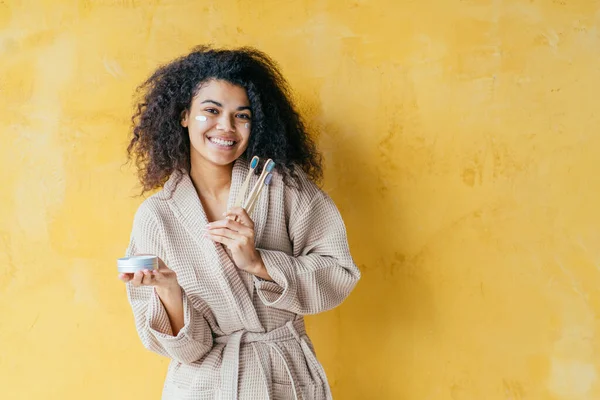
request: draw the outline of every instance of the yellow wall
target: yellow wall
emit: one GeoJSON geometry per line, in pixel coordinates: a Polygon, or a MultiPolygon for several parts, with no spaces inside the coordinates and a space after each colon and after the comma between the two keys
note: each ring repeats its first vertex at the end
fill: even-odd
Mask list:
{"type": "Polygon", "coordinates": [[[0,0],[0,300],[0,399],[159,399],[167,361],[144,350],[135,333],[123,286],[116,279],[115,259],[126,249],[133,214],[139,202],[132,170],[123,167],[133,88],[156,66],[201,43],[257,46],[280,62],[326,158],[325,189],[334,197],[346,220],[353,253],[364,277],[354,294],[340,309],[308,319],[309,329],[338,399],[475,400],[542,399],[600,399],[600,337],[596,337],[600,307],[600,181],[599,174],[600,12],[596,1],[464,1],[330,0],[276,1],[0,0]]]}

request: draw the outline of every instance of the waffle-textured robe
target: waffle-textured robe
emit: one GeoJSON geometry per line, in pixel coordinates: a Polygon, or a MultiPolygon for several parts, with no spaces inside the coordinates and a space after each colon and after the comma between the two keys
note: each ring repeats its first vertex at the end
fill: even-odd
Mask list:
{"type": "MultiPolygon", "coordinates": [[[[138,253],[155,254],[177,273],[177,279],[183,290],[184,327],[173,337],[167,313],[153,288],[127,285],[128,298],[132,307],[137,330],[143,344],[148,349],[171,359],[161,398],[168,400],[235,399],[331,399],[331,394],[323,368],[317,360],[311,343],[305,332],[303,315],[317,313],[334,308],[346,298],[359,280],[360,274],[350,255],[344,224],[332,200],[302,174],[302,189],[285,186],[279,174],[274,174],[271,184],[264,189],[251,217],[255,223],[256,246],[273,281],[266,281],[238,269],[223,246],[201,236],[208,221],[196,191],[188,174],[174,173],[161,191],[145,200],[136,213],[127,255],[138,253]]],[[[240,159],[234,163],[228,208],[232,204],[248,171],[247,161],[240,159]]],[[[258,177],[253,177],[250,189],[258,177]]]]}

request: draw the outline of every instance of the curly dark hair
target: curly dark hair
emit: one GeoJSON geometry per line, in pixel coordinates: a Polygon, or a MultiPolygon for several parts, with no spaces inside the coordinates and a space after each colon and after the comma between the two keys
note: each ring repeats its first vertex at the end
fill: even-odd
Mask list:
{"type": "Polygon", "coordinates": [[[251,105],[252,122],[248,148],[242,156],[248,159],[257,155],[263,160],[270,158],[276,162],[278,172],[282,174],[286,184],[300,183],[296,168],[303,170],[314,183],[322,178],[321,156],[309,135],[301,118],[291,100],[291,92],[276,63],[264,53],[253,48],[246,47],[230,50],[199,46],[190,53],[158,68],[149,78],[138,87],[136,92],[140,97],[132,119],[133,135],[127,149],[129,161],[135,160],[143,193],[163,186],[173,171],[190,171],[190,141],[187,128],[182,127],[180,123],[183,112],[189,110],[192,101],[203,83],[212,79],[223,80],[245,89],[251,105]]]}

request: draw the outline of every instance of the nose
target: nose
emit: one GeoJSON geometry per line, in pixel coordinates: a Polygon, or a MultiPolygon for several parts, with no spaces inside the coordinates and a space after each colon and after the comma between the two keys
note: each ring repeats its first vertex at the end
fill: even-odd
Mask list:
{"type": "Polygon", "coordinates": [[[218,119],[216,128],[219,130],[227,132],[232,132],[236,129],[234,129],[234,125],[231,120],[231,117],[225,113],[222,113],[218,119]]]}

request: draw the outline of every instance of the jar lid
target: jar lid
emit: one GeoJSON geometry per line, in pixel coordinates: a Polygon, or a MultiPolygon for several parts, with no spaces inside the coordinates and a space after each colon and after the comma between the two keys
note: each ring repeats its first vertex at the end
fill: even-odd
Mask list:
{"type": "Polygon", "coordinates": [[[132,256],[130,257],[124,257],[118,259],[118,267],[124,266],[139,267],[158,267],[158,258],[155,256],[132,256]]]}

